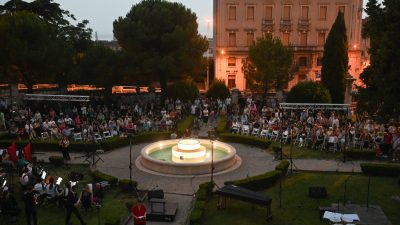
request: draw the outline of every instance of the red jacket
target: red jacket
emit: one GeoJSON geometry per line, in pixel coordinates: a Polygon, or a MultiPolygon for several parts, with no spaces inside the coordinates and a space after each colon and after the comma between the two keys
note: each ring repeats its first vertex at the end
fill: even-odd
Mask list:
{"type": "Polygon", "coordinates": [[[144,205],[142,204],[137,204],[131,208],[131,211],[133,216],[134,224],[137,225],[145,225],[146,223],[146,209],[144,205]]]}

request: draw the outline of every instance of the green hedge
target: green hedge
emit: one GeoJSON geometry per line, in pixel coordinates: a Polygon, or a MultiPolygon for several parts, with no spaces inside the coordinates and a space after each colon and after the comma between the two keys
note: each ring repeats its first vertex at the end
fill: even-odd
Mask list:
{"type": "Polygon", "coordinates": [[[271,171],[266,173],[251,177],[246,178],[244,179],[233,181],[227,181],[223,184],[228,185],[234,185],[250,189],[255,191],[260,190],[262,190],[272,186],[277,181],[284,175],[281,171],[275,170],[276,171],[271,171]]]}
{"type": "Polygon", "coordinates": [[[49,159],[50,164],[51,164],[55,166],[59,166],[64,164],[64,161],[63,157],[59,156],[50,156],[49,159]]]}
{"type": "Polygon", "coordinates": [[[93,170],[91,174],[95,181],[99,182],[103,181],[107,181],[110,185],[114,186],[117,185],[118,181],[118,178],[101,172],[97,170],[94,171],[93,170]]]}
{"type": "Polygon", "coordinates": [[[345,155],[346,153],[346,157],[348,157],[354,160],[371,160],[376,158],[376,153],[375,151],[365,150],[361,151],[363,150],[348,149],[350,150],[346,150],[345,155]]]}
{"type": "Polygon", "coordinates": [[[281,161],[275,168],[276,171],[281,171],[283,176],[286,175],[290,164],[289,161],[285,160],[281,161]]]}
{"type": "Polygon", "coordinates": [[[185,131],[186,129],[190,129],[193,124],[195,117],[195,116],[190,115],[183,119],[178,123],[177,128],[178,135],[182,135],[185,131]]]}
{"type": "Polygon", "coordinates": [[[226,116],[221,116],[219,119],[218,123],[216,127],[216,132],[219,134],[225,132],[226,132],[227,126],[228,121],[227,120],[226,116]]]}
{"type": "Polygon", "coordinates": [[[121,191],[125,192],[129,192],[133,190],[133,188],[136,188],[138,184],[137,181],[132,180],[132,184],[131,185],[131,181],[127,179],[122,179],[118,181],[118,185],[121,190],[121,191]]]}
{"type": "Polygon", "coordinates": [[[190,215],[189,221],[190,219],[190,225],[196,225],[201,224],[201,221],[204,213],[204,209],[195,209],[197,208],[193,209],[190,215]]]}
{"type": "Polygon", "coordinates": [[[207,182],[199,185],[199,189],[197,191],[195,195],[196,199],[194,204],[194,208],[191,213],[189,218],[190,222],[191,225],[198,224],[200,224],[203,216],[206,204],[206,202],[208,199],[209,182],[207,182]]]}
{"type": "Polygon", "coordinates": [[[266,149],[267,148],[268,148],[271,143],[269,140],[253,136],[249,136],[237,134],[223,133],[218,136],[222,141],[228,142],[232,142],[244,144],[258,147],[266,149]]]}
{"type": "Polygon", "coordinates": [[[392,164],[388,164],[370,163],[361,163],[360,165],[363,173],[370,176],[381,176],[396,177],[400,176],[400,165],[392,164]]]}

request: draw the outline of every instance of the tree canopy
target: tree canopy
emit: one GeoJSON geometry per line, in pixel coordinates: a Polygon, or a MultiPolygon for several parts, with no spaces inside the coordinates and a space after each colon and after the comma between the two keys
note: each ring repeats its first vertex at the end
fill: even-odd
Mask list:
{"type": "Polygon", "coordinates": [[[370,57],[370,66],[367,67],[360,76],[366,86],[358,87],[358,93],[357,98],[359,111],[363,112],[367,112],[378,117],[377,119],[386,120],[390,118],[396,118],[400,116],[400,106],[398,96],[398,92],[400,85],[400,81],[399,77],[400,71],[400,52],[397,50],[400,45],[400,1],[396,0],[384,0],[383,7],[375,0],[370,0],[367,4],[366,11],[368,18],[363,28],[363,36],[370,39],[370,47],[369,51],[370,57]]]}
{"type": "Polygon", "coordinates": [[[307,82],[302,82],[293,87],[289,93],[286,101],[289,103],[330,103],[331,101],[331,97],[329,93],[329,90],[321,84],[319,83],[309,81],[307,82]]]}
{"type": "Polygon", "coordinates": [[[348,44],[344,16],[342,12],[339,12],[327,38],[326,42],[324,46],[324,53],[321,72],[321,79],[324,86],[328,88],[332,99],[333,103],[344,103],[345,87],[345,78],[348,74],[348,44]]]}
{"type": "Polygon", "coordinates": [[[266,93],[270,90],[273,89],[277,90],[282,89],[285,84],[292,79],[294,70],[293,61],[293,51],[291,47],[284,46],[279,38],[273,37],[270,34],[265,37],[257,39],[256,43],[249,48],[249,55],[247,59],[243,60],[243,71],[250,87],[252,90],[266,93]]]}
{"type": "Polygon", "coordinates": [[[210,86],[209,90],[207,92],[207,97],[217,99],[217,98],[222,99],[224,99],[231,95],[230,94],[229,90],[224,81],[225,80],[221,80],[215,79],[210,86]]]}
{"type": "Polygon", "coordinates": [[[207,42],[205,38],[199,35],[197,28],[196,15],[180,3],[174,3],[163,0],[145,0],[133,6],[126,16],[118,18],[114,23],[114,35],[123,49],[128,52],[133,64],[137,65],[137,70],[140,71],[140,75],[148,78],[152,77],[159,80],[162,91],[165,93],[168,82],[173,80],[180,79],[185,76],[189,76],[193,70],[200,62],[202,55],[207,48],[207,42]]]}

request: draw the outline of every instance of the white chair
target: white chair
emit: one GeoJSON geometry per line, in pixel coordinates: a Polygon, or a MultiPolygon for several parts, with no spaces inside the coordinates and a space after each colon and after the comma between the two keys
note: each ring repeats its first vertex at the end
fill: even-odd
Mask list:
{"type": "Polygon", "coordinates": [[[270,139],[276,141],[277,141],[279,135],[279,131],[277,130],[273,130],[270,136],[270,139]]]}
{"type": "Polygon", "coordinates": [[[258,128],[253,128],[252,133],[253,136],[258,136],[260,133],[260,129],[258,128]]]}
{"type": "Polygon", "coordinates": [[[46,131],[44,132],[42,132],[41,135],[41,139],[44,140],[51,138],[50,137],[48,132],[46,131]]]}
{"type": "Polygon", "coordinates": [[[251,134],[250,133],[250,129],[249,125],[243,125],[242,130],[242,134],[247,135],[251,134]]]}
{"type": "Polygon", "coordinates": [[[94,136],[94,138],[98,141],[102,141],[103,139],[99,133],[95,133],[94,136]]]}
{"type": "Polygon", "coordinates": [[[260,136],[262,138],[267,138],[268,136],[268,129],[265,129],[261,130],[259,137],[260,136]]]}
{"type": "Polygon", "coordinates": [[[83,133],[79,132],[77,133],[73,133],[73,139],[76,141],[83,141],[82,134],[83,133]]]}
{"type": "Polygon", "coordinates": [[[282,141],[285,143],[289,142],[288,141],[289,135],[289,131],[285,130],[282,134],[282,141]]]}
{"type": "Polygon", "coordinates": [[[232,128],[232,133],[236,133],[235,134],[239,133],[240,129],[240,127],[236,125],[233,125],[232,128]]]}
{"type": "Polygon", "coordinates": [[[104,131],[103,134],[103,138],[105,139],[113,137],[112,136],[110,132],[108,131],[104,131]]]}

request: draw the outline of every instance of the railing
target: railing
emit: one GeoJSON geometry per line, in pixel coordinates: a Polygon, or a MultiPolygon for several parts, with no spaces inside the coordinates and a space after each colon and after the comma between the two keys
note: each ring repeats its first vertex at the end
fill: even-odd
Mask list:
{"type": "Polygon", "coordinates": [[[274,31],[274,27],[275,23],[274,19],[265,19],[265,17],[262,21],[262,30],[264,31],[268,31],[272,32],[274,31]]]}
{"type": "Polygon", "coordinates": [[[298,30],[301,31],[310,31],[310,25],[311,27],[310,19],[299,19],[298,24],[298,30]]]}
{"type": "Polygon", "coordinates": [[[292,31],[292,26],[293,24],[291,19],[281,19],[280,24],[280,29],[281,31],[285,31],[289,32],[292,31]]]}
{"type": "Polygon", "coordinates": [[[293,50],[296,51],[323,51],[323,46],[303,46],[295,45],[294,47],[293,45],[293,50]]]}

